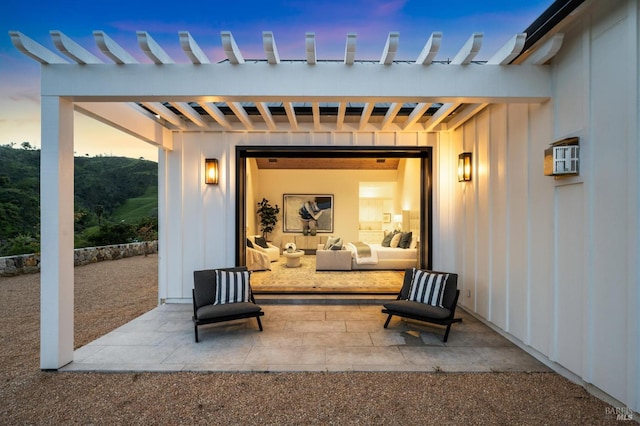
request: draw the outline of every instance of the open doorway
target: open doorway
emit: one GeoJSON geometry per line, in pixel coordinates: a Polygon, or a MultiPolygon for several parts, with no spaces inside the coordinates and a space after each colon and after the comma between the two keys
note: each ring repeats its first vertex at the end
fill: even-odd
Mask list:
{"type": "MultiPolygon", "coordinates": [[[[372,202],[374,214],[382,227],[404,227],[414,226],[413,233],[419,243],[416,266],[430,269],[432,261],[432,147],[378,147],[356,148],[352,147],[238,146],[236,150],[236,264],[242,265],[246,264],[245,242],[249,233],[256,233],[254,201],[265,197],[282,208],[285,194],[300,193],[335,195],[335,225],[328,234],[345,235],[349,241],[361,240],[363,221],[360,215],[360,181],[388,181],[392,179],[371,177],[370,176],[396,176],[398,167],[402,168],[402,191],[416,194],[412,205],[408,206],[388,195],[383,196],[393,201],[372,202]],[[259,179],[262,189],[255,190],[255,169],[278,169],[264,173],[259,179]],[[393,169],[393,173],[365,173],[361,169],[393,169]],[[306,178],[312,182],[301,187],[306,178]],[[410,175],[404,168],[411,168],[410,175]],[[378,203],[382,210],[377,212],[378,203]],[[354,189],[349,193],[347,187],[354,189]]],[[[281,248],[296,232],[288,231],[284,223],[279,222],[272,238],[274,244],[281,248]]]]}

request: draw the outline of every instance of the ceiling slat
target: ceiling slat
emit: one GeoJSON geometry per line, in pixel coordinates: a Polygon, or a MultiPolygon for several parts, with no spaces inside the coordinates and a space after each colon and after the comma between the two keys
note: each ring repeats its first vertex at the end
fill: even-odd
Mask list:
{"type": "Polygon", "coordinates": [[[338,108],[338,112],[336,124],[336,128],[337,130],[341,130],[343,125],[346,112],[346,108],[347,102],[343,101],[344,102],[340,102],[338,108]]]}
{"type": "Polygon", "coordinates": [[[294,108],[292,103],[290,102],[285,102],[283,103],[285,110],[286,114],[290,124],[292,130],[297,130],[298,126],[297,119],[296,117],[294,108]]]}
{"type": "Polygon", "coordinates": [[[402,103],[394,103],[389,106],[389,108],[386,113],[381,125],[381,129],[384,130],[388,125],[392,123],[394,119],[397,115],[403,105],[402,103]]]}
{"type": "Polygon", "coordinates": [[[320,114],[319,103],[317,102],[312,102],[312,111],[314,126],[314,130],[320,130],[320,114]]]}
{"type": "Polygon", "coordinates": [[[262,102],[258,102],[257,101],[256,106],[264,120],[267,126],[270,130],[274,130],[276,129],[276,125],[272,115],[266,103],[262,102]]]}
{"type": "Polygon", "coordinates": [[[199,113],[192,108],[188,103],[184,102],[173,102],[170,104],[177,109],[187,118],[198,126],[202,128],[207,128],[208,124],[203,120],[199,113]]]}
{"type": "Polygon", "coordinates": [[[423,115],[427,111],[431,105],[431,103],[419,103],[413,110],[403,125],[403,129],[405,130],[416,123],[423,115]]]}
{"type": "Polygon", "coordinates": [[[370,102],[365,104],[360,120],[359,127],[360,131],[361,129],[362,131],[368,122],[372,112],[375,105],[375,103],[374,102],[370,102]]]}
{"type": "Polygon", "coordinates": [[[433,131],[437,125],[441,123],[445,119],[447,118],[449,114],[455,110],[461,103],[445,103],[433,114],[425,124],[425,131],[433,131]]]}
{"type": "Polygon", "coordinates": [[[243,124],[248,130],[253,130],[254,127],[252,122],[243,106],[237,102],[229,102],[228,104],[229,108],[233,111],[236,116],[243,124]]]}
{"type": "Polygon", "coordinates": [[[447,130],[454,130],[463,124],[487,106],[490,104],[485,103],[480,104],[471,104],[467,106],[461,113],[455,115],[447,124],[447,130]]]}
{"type": "Polygon", "coordinates": [[[219,124],[226,130],[232,130],[232,127],[230,123],[226,118],[222,112],[215,104],[209,102],[205,102],[200,104],[203,109],[219,124]]]}
{"type": "Polygon", "coordinates": [[[185,130],[186,127],[178,115],[173,112],[160,103],[152,102],[142,102],[141,104],[155,113],[168,122],[181,129],[185,130]]]}

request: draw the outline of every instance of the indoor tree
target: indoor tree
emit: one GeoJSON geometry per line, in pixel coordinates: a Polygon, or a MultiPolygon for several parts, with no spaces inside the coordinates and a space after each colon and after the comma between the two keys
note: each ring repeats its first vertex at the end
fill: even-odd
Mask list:
{"type": "Polygon", "coordinates": [[[277,214],[281,211],[276,203],[275,207],[271,205],[267,199],[263,198],[261,202],[257,203],[258,206],[257,213],[260,217],[260,229],[265,239],[267,238],[267,234],[272,233],[278,220],[277,214]]]}

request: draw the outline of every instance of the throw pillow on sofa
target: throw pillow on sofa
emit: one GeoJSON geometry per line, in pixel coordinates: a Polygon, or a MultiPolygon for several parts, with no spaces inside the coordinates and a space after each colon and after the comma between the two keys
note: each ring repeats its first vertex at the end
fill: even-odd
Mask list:
{"type": "Polygon", "coordinates": [[[266,249],[268,246],[266,239],[263,237],[257,237],[257,235],[254,239],[255,243],[259,246],[266,249]]]}

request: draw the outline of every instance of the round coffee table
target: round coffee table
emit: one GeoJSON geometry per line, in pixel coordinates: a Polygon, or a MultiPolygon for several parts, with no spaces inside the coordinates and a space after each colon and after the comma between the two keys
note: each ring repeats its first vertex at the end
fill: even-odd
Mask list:
{"type": "Polygon", "coordinates": [[[300,250],[295,250],[297,251],[291,252],[284,251],[282,255],[286,257],[286,265],[284,266],[291,268],[300,267],[301,265],[300,258],[304,255],[304,251],[300,250]]]}

